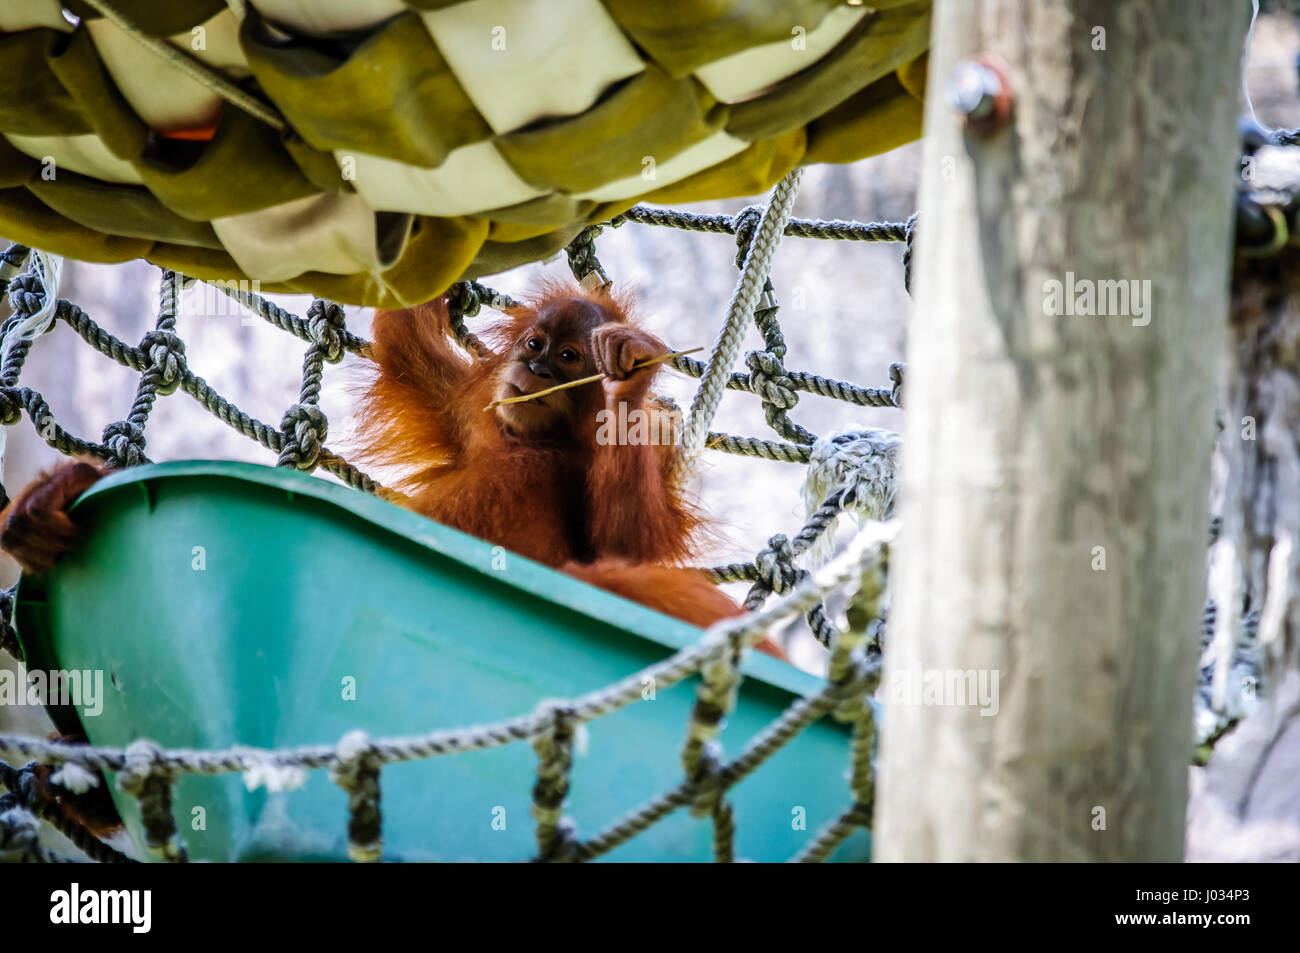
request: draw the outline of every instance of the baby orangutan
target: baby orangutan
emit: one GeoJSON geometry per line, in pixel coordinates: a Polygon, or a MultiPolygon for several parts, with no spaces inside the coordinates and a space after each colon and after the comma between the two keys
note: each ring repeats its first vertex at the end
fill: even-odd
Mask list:
{"type": "MultiPolygon", "coordinates": [[[[612,439],[604,420],[629,420],[638,411],[652,418],[662,414],[649,391],[659,365],[633,369],[639,362],[666,354],[664,344],[629,320],[623,302],[610,295],[550,285],[486,334],[497,346],[474,361],[451,340],[445,299],[406,310],[377,312],[374,318],[373,373],[360,399],[358,456],[367,463],[388,465],[405,474],[396,484],[403,504],[417,512],[699,627],[744,611],[698,571],[680,565],[691,553],[701,517],[668,480],[673,443],[612,439]],[[488,404],[599,373],[607,379],[485,411],[488,404]]],[[[0,545],[28,571],[45,571],[75,542],[76,527],[65,509],[107,471],[95,462],[73,461],[40,476],[0,513],[0,545]]],[[[770,640],[759,645],[760,651],[784,657],[770,640]]]]}
{"type": "MultiPolygon", "coordinates": [[[[375,316],[373,354],[377,370],[361,400],[362,460],[403,468],[405,475],[396,485],[410,509],[684,621],[703,627],[744,611],[700,572],[680,565],[691,553],[701,517],[668,480],[673,444],[612,438],[602,421],[655,418],[664,412],[656,407],[649,388],[660,365],[634,369],[638,363],[668,353],[664,344],[629,320],[624,303],[607,293],[550,286],[487,333],[496,347],[475,362],[451,341],[445,300],[402,311],[379,311],[375,316]],[[490,403],[539,391],[596,373],[607,379],[486,410],[490,403]]],[[[758,649],[783,658],[776,645],[766,640],[758,649]]]]}

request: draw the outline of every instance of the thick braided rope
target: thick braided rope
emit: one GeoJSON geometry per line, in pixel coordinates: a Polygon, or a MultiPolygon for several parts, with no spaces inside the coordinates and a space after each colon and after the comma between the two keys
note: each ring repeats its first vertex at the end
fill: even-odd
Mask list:
{"type": "Polygon", "coordinates": [[[696,700],[691,712],[681,760],[692,795],[691,812],[695,817],[712,816],[714,828],[714,853],[716,862],[734,861],[734,814],[726,799],[721,774],[721,744],[718,737],[726,717],[735,706],[741,679],[739,670],[740,644],[730,641],[717,643],[702,664],[696,700]]]}
{"type": "MultiPolygon", "coordinates": [[[[900,406],[894,395],[895,388],[866,388],[800,371],[787,371],[792,389],[803,391],[861,406],[880,407],[893,407],[900,406]]],[[[685,356],[680,356],[666,363],[677,371],[699,379],[707,368],[707,364],[685,356]]],[[[734,372],[726,382],[725,388],[763,396],[755,390],[751,375],[734,372]]],[[[891,379],[894,375],[893,368],[901,368],[902,364],[893,364],[891,368],[891,379]]]]}
{"type": "Polygon", "coordinates": [[[158,395],[174,393],[180,383],[184,369],[184,345],[175,332],[178,303],[177,274],[170,270],[163,270],[160,286],[159,314],[154,331],[146,333],[138,350],[149,359],[138,384],[136,397],[126,419],[108,424],[104,431],[102,442],[111,455],[111,462],[119,467],[137,465],[148,460],[145,454],[145,427],[158,395]]]}
{"type": "MultiPolygon", "coordinates": [[[[772,593],[785,593],[805,579],[808,572],[795,565],[795,560],[814,546],[835,523],[839,515],[853,500],[853,495],[845,486],[830,493],[810,516],[793,541],[781,534],[772,535],[767,546],[751,563],[732,563],[703,570],[715,584],[744,581],[753,583],[744,601],[745,609],[752,611],[761,606],[772,593]]],[[[827,616],[823,605],[819,603],[808,608],[806,619],[813,634],[828,649],[836,639],[837,629],[827,616]]]]}
{"type": "Polygon", "coordinates": [[[328,421],[319,404],[325,362],[338,363],[344,354],[343,335],[346,329],[343,309],[337,304],[318,299],[313,301],[308,313],[313,342],[305,353],[299,402],[285,412],[281,422],[282,448],[277,461],[278,466],[296,468],[309,472],[317,466],[328,432],[328,421]]]}
{"type": "Polygon", "coordinates": [[[804,464],[808,463],[810,451],[809,447],[758,438],[710,432],[705,448],[734,454],[750,456],[781,462],[804,464]]]}
{"type": "Polygon", "coordinates": [[[867,555],[860,564],[858,588],[851,600],[848,628],[838,634],[828,664],[827,680],[834,698],[833,718],[853,724],[849,781],[854,798],[852,806],[818,833],[793,860],[800,862],[822,862],[858,827],[870,827],[874,803],[874,780],[871,767],[871,756],[875,742],[874,712],[868,700],[878,685],[881,673],[879,647],[873,640],[872,623],[883,614],[889,551],[883,548],[867,555]]]}
{"type": "MultiPolygon", "coordinates": [[[[179,389],[190,395],[219,420],[273,452],[280,453],[284,446],[282,431],[246,414],[182,364],[180,368],[179,389]]],[[[123,366],[143,373],[150,367],[151,359],[145,350],[127,344],[101,328],[81,308],[67,301],[59,301],[56,314],[94,348],[123,366]]],[[[0,387],[0,409],[12,400],[26,409],[47,443],[66,454],[90,454],[109,460],[113,458],[105,447],[76,439],[55,425],[48,406],[39,393],[26,389],[0,387]]],[[[310,322],[293,316],[260,297],[222,288],[227,294],[277,326],[309,341],[314,340],[310,322]]],[[[318,466],[337,476],[349,486],[378,495],[388,495],[377,481],[323,446],[319,451],[318,466]]],[[[369,343],[346,332],[340,336],[343,349],[362,354],[368,353],[369,343]]]]}
{"type": "Polygon", "coordinates": [[[81,825],[70,820],[60,811],[37,795],[37,764],[32,761],[19,770],[0,760],[0,787],[19,798],[23,807],[45,823],[50,824],[92,860],[99,863],[134,863],[135,861],[96,838],[81,825]]]}
{"type": "Polygon", "coordinates": [[[799,863],[820,863],[826,861],[843,842],[858,829],[870,827],[872,812],[871,805],[854,805],[819,831],[814,838],[793,860],[799,863]]]}
{"type": "Polygon", "coordinates": [[[585,290],[596,290],[608,287],[612,282],[596,255],[594,239],[604,229],[601,225],[585,227],[565,249],[571,272],[585,290]]]}
{"type": "MultiPolygon", "coordinates": [[[[244,413],[181,363],[180,388],[229,426],[279,454],[283,449],[283,432],[244,413]]],[[[47,405],[36,391],[0,388],[0,407],[27,407],[42,436],[52,447],[68,454],[90,454],[106,460],[115,459],[105,446],[74,438],[55,423],[47,405]]],[[[59,301],[55,314],[98,350],[121,364],[142,373],[151,365],[150,357],[139,348],[128,345],[102,329],[81,309],[68,301],[59,301]]],[[[897,406],[901,365],[891,365],[891,374],[896,380],[895,388],[865,388],[797,371],[788,372],[789,387],[864,406],[897,406]]],[[[781,462],[807,463],[807,448],[758,438],[710,432],[707,438],[708,448],[781,462]]],[[[296,317],[263,297],[225,283],[214,283],[218,290],[274,325],[314,344],[311,321],[296,317]]],[[[324,447],[319,452],[318,465],[356,489],[385,496],[389,493],[376,481],[324,447]]],[[[476,314],[479,300],[501,311],[518,306],[516,301],[476,282],[462,282],[471,301],[463,313],[476,314]]],[[[370,343],[345,330],[341,332],[344,350],[368,357],[370,343]]],[[[681,357],[672,363],[678,370],[699,378],[707,365],[681,357]]],[[[755,393],[750,375],[732,374],[726,388],[755,393]]],[[[473,354],[481,343],[466,331],[456,337],[473,354]]],[[[10,246],[5,260],[18,259],[17,246],[10,246]]]]}
{"type": "Polygon", "coordinates": [[[67,859],[46,850],[39,845],[39,819],[30,811],[21,805],[14,794],[0,795],[0,862],[43,863],[63,862],[67,859]]]}
{"type": "MultiPolygon", "coordinates": [[[[226,282],[217,282],[212,284],[222,293],[273,325],[289,332],[309,343],[316,343],[311,321],[296,316],[256,293],[236,287],[226,282]]],[[[341,344],[347,350],[362,356],[369,356],[370,343],[343,328],[341,335],[341,344]]]]}
{"type": "Polygon", "coordinates": [[[16,586],[16,582],[15,585],[0,591],[0,650],[7,652],[15,658],[23,658],[22,648],[12,624],[12,619],[16,586]]]}
{"type": "Polygon", "coordinates": [[[575,826],[572,820],[564,816],[564,803],[569,791],[576,730],[572,712],[564,702],[543,701],[538,707],[537,722],[541,727],[531,740],[538,759],[537,775],[532,794],[531,813],[536,822],[537,860],[543,862],[572,860],[575,837],[575,826]]]}
{"type": "Polygon", "coordinates": [[[487,360],[491,355],[491,349],[475,335],[467,329],[463,318],[478,314],[481,309],[481,301],[474,282],[458,282],[450,287],[447,293],[448,315],[450,329],[454,338],[459,345],[478,360],[487,360]]]}
{"type": "Polygon", "coordinates": [[[342,738],[336,750],[336,759],[329,769],[330,779],[346,792],[348,800],[348,856],[353,862],[374,863],[382,859],[382,814],[380,806],[380,761],[366,733],[358,730],[350,732],[342,738]]]}
{"type": "Polygon", "coordinates": [[[156,857],[171,862],[183,862],[189,859],[178,832],[172,810],[172,785],[178,773],[177,769],[168,764],[161,748],[151,741],[141,739],[131,743],[124,751],[122,767],[118,777],[118,788],[135,797],[140,807],[142,824],[148,848],[156,857]]]}
{"type": "Polygon", "coordinates": [[[6,285],[16,319],[5,323],[6,331],[0,343],[0,384],[11,385],[16,381],[31,343],[37,337],[48,329],[55,316],[58,290],[61,279],[63,258],[37,250],[35,254],[31,271],[8,281],[6,285]]]}
{"type": "MultiPolygon", "coordinates": [[[[13,318],[5,322],[0,340],[0,386],[12,386],[16,383],[33,340],[49,329],[56,311],[57,290],[61,279],[63,262],[61,257],[37,250],[30,274],[7,278],[6,284],[14,314],[13,318]]],[[[7,440],[7,430],[0,427],[0,469],[2,471],[7,440]]],[[[16,422],[16,412],[10,402],[3,410],[3,424],[16,422]]],[[[8,269],[19,256],[13,254],[5,258],[5,265],[8,269]]]]}
{"type": "Polygon", "coordinates": [[[756,233],[747,255],[720,334],[710,355],[708,366],[692,404],[684,430],[681,452],[674,456],[670,476],[679,485],[689,478],[706,440],[709,426],[720,402],[727,378],[738,354],[744,331],[766,282],[772,260],[788,221],[802,175],[802,168],[795,168],[777,185],[759,223],[756,233]]]}
{"type": "Polygon", "coordinates": [[[4,294],[7,290],[8,283],[21,270],[31,251],[30,247],[17,243],[11,243],[0,255],[0,294],[4,294]]]}
{"type": "MultiPolygon", "coordinates": [[[[783,228],[783,233],[788,236],[812,239],[876,242],[906,242],[908,225],[904,222],[863,222],[836,220],[814,220],[790,218],[783,228]]],[[[738,225],[733,216],[700,214],[638,205],[609,220],[608,225],[616,228],[628,222],[720,234],[735,234],[738,225]]]]}
{"type": "MultiPolygon", "coordinates": [[[[728,789],[746,777],[806,728],[829,712],[837,702],[837,688],[828,685],[820,694],[797,700],[749,742],[740,756],[722,768],[719,773],[721,788],[728,789]]],[[[650,827],[677,809],[693,801],[694,788],[688,780],[681,785],[633,810],[605,830],[576,846],[575,857],[581,860],[590,860],[614,849],[650,827]]],[[[873,664],[879,669],[880,659],[877,655],[873,664]]]]}

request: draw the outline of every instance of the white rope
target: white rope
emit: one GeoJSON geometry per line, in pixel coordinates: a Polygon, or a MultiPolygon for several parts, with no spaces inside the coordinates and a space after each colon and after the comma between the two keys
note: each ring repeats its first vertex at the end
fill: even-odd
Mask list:
{"type": "Polygon", "coordinates": [[[1253,35],[1260,8],[1258,0],[1252,0],[1252,12],[1241,62],[1241,83],[1245,101],[1252,119],[1258,124],[1262,126],[1256,113],[1249,87],[1247,76],[1249,57],[1253,41],[1253,35]]]}
{"type": "MultiPolygon", "coordinates": [[[[33,340],[48,329],[55,316],[64,260],[61,256],[34,249],[33,269],[41,280],[44,288],[44,299],[40,309],[21,322],[11,327],[0,342],[0,368],[7,361],[11,352],[20,342],[33,340]]],[[[0,426],[0,475],[3,471],[8,428],[0,426]]]]}
{"type": "MultiPolygon", "coordinates": [[[[903,439],[899,434],[879,428],[863,428],[853,431],[832,433],[818,439],[812,446],[802,491],[806,518],[810,519],[833,492],[842,488],[851,494],[839,516],[853,516],[860,527],[870,520],[886,520],[892,516],[897,489],[897,465],[903,439]]],[[[807,551],[809,563],[815,566],[826,563],[834,555],[836,530],[841,518],[836,516],[807,551]]]]}
{"type": "Polygon", "coordinates": [[[678,487],[689,479],[707,438],[710,424],[715,414],[739,352],[746,326],[757,304],[775,252],[780,243],[789,220],[803,169],[795,168],[775,187],[761,218],[742,268],[723,327],[713,347],[699,388],[693,400],[679,452],[673,459],[671,477],[678,487]]]}

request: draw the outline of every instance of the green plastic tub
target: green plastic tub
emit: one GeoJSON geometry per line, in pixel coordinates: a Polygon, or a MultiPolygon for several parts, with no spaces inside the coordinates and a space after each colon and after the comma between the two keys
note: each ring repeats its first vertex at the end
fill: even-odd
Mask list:
{"type": "MultiPolygon", "coordinates": [[[[95,744],[119,747],[144,736],[168,747],[214,748],[334,743],[353,728],[384,738],[469,726],[532,712],[542,699],[575,696],[616,681],[697,639],[701,631],[516,556],[492,546],[366,494],[290,470],[227,462],[198,461],[141,466],[105,478],[75,504],[85,541],[50,573],[21,580],[14,617],[31,668],[103,670],[102,712],[86,718],[67,708],[53,712],[63,731],[81,730],[95,744]]],[[[528,743],[389,766],[382,775],[384,859],[410,861],[520,861],[536,853],[529,798],[537,761],[528,743]]],[[[296,792],[247,791],[240,775],[184,776],[175,787],[175,814],[191,858],[214,861],[346,859],[346,796],[321,770],[296,792]]],[[[591,836],[641,803],[681,783],[679,755],[697,680],[691,679],[589,724],[587,750],[575,756],[568,810],[580,837],[591,836]]],[[[850,803],[848,727],[823,718],[733,790],[738,859],[786,860],[850,803]]],[[[820,680],[768,657],[751,655],[737,706],[721,737],[729,758],[796,698],[819,691],[820,680]]],[[[680,810],[606,856],[620,861],[699,861],[711,858],[711,824],[680,810]]],[[[838,850],[836,860],[867,860],[870,835],[859,831],[838,850]]],[[[144,843],[134,800],[114,792],[133,838],[144,843]]]]}

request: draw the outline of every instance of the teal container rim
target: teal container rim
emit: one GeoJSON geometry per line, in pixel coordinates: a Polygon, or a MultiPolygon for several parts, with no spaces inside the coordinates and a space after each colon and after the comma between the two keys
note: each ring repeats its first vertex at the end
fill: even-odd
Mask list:
{"type": "MultiPolygon", "coordinates": [[[[71,505],[74,512],[95,497],[124,492],[134,485],[143,493],[147,507],[154,507],[153,481],[182,477],[197,477],[257,484],[286,492],[290,500],[298,494],[341,508],[376,527],[458,563],[501,584],[511,586],[534,597],[610,623],[629,634],[662,645],[670,654],[698,642],[704,630],[600,589],[506,549],[512,566],[509,574],[489,571],[495,545],[442,524],[379,497],[293,469],[226,460],[187,460],[145,464],[114,472],[96,483],[71,505]]],[[[762,653],[749,652],[740,667],[743,673],[799,697],[815,695],[824,688],[824,680],[762,653]]],[[[25,639],[19,630],[19,638],[26,656],[45,639],[25,639]]],[[[15,591],[15,622],[23,594],[25,574],[15,591]]]]}

